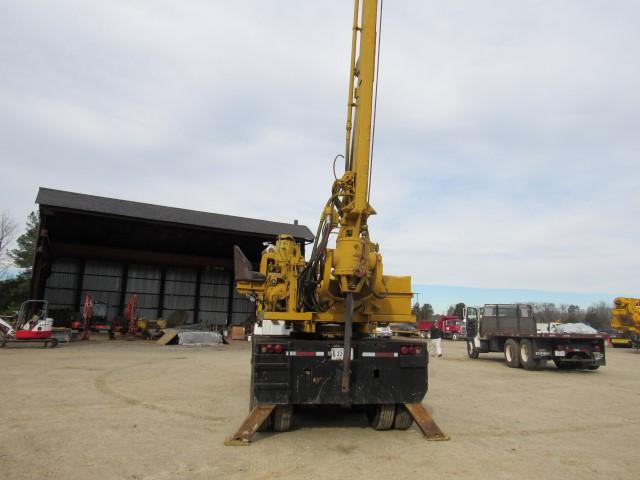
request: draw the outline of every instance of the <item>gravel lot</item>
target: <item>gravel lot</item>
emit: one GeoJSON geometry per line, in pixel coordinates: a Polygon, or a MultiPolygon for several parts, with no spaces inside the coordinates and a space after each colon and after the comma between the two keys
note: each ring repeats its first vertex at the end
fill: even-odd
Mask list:
{"type": "Polygon", "coordinates": [[[294,418],[294,430],[284,434],[260,434],[251,447],[225,447],[222,440],[234,431],[247,413],[250,351],[247,342],[217,347],[162,347],[147,342],[93,341],[60,345],[58,349],[14,348],[0,350],[0,477],[10,479],[183,479],[239,478],[248,479],[293,478],[316,479],[339,478],[489,478],[494,479],[539,478],[637,478],[640,459],[640,355],[629,350],[607,349],[608,366],[594,372],[557,371],[551,364],[544,372],[530,372],[506,368],[498,354],[483,356],[478,360],[467,360],[463,342],[444,342],[444,358],[431,360],[430,387],[425,403],[442,429],[452,437],[450,442],[426,442],[414,426],[408,431],[377,432],[367,427],[363,416],[351,413],[302,414],[294,418]]]}

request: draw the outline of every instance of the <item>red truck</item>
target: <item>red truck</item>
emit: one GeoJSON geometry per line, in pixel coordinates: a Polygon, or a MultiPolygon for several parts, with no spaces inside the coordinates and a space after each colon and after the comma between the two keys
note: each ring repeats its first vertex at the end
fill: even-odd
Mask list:
{"type": "Polygon", "coordinates": [[[458,318],[460,317],[453,315],[445,315],[434,321],[418,321],[418,328],[421,333],[421,337],[426,338],[429,331],[432,327],[434,323],[437,323],[438,328],[442,331],[443,338],[454,340],[454,341],[466,337],[466,327],[463,321],[458,318]]]}

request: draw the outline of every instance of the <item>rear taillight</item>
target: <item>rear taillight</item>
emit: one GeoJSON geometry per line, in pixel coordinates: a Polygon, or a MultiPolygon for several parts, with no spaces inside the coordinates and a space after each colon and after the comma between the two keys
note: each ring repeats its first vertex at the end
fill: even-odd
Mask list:
{"type": "Polygon", "coordinates": [[[564,345],[558,345],[556,346],[556,350],[557,350],[561,351],[565,349],[564,345]]]}
{"type": "Polygon", "coordinates": [[[400,354],[403,355],[417,355],[422,353],[422,347],[415,345],[404,345],[400,347],[400,354]]]}
{"type": "Polygon", "coordinates": [[[601,350],[600,346],[596,344],[596,345],[593,346],[593,351],[598,352],[601,350]]]}
{"type": "Polygon", "coordinates": [[[273,353],[280,354],[284,352],[285,350],[283,345],[281,344],[267,344],[265,345],[261,345],[260,348],[260,352],[263,353],[273,353]]]}

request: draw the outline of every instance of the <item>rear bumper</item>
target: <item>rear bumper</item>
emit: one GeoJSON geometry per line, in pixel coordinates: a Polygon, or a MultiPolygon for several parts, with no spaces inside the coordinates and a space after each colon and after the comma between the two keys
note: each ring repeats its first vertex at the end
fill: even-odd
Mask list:
{"type": "Polygon", "coordinates": [[[341,340],[306,339],[272,336],[254,336],[252,350],[252,377],[254,397],[260,403],[307,405],[359,405],[389,403],[413,403],[422,401],[427,392],[428,374],[428,354],[425,341],[405,338],[368,338],[352,340],[353,357],[351,364],[351,379],[349,393],[342,393],[340,386],[343,362],[331,359],[331,348],[344,346],[341,340]],[[261,346],[278,343],[283,346],[283,353],[261,353],[261,346]],[[399,354],[401,345],[415,346],[421,352],[413,355],[399,354]]]}

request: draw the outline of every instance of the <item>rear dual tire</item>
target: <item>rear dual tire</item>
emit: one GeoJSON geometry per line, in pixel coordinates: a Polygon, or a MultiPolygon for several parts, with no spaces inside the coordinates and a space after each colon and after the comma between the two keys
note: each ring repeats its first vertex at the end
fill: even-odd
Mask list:
{"type": "Polygon", "coordinates": [[[507,339],[504,346],[504,355],[506,364],[510,368],[516,368],[520,367],[519,352],[519,347],[518,343],[513,339],[507,339]]]}
{"type": "Polygon", "coordinates": [[[375,404],[368,407],[367,412],[367,416],[370,424],[375,430],[382,431],[394,429],[401,430],[406,430],[410,428],[414,422],[413,418],[407,409],[404,404],[375,404]]]}
{"type": "Polygon", "coordinates": [[[367,413],[370,425],[376,430],[390,430],[394,425],[395,411],[396,409],[395,404],[378,404],[374,405],[371,405],[367,413]]]}
{"type": "Polygon", "coordinates": [[[410,428],[413,423],[413,418],[405,406],[401,404],[397,404],[395,411],[394,428],[398,430],[406,430],[410,428]]]}
{"type": "Polygon", "coordinates": [[[527,339],[523,339],[520,343],[519,348],[519,360],[520,364],[524,369],[529,370],[538,370],[542,368],[546,365],[546,360],[535,358],[535,352],[533,346],[533,342],[527,339]]]}
{"type": "Polygon", "coordinates": [[[287,405],[277,405],[274,410],[271,416],[272,416],[273,429],[277,432],[286,432],[290,430],[293,413],[293,405],[289,404],[287,405]]]}

